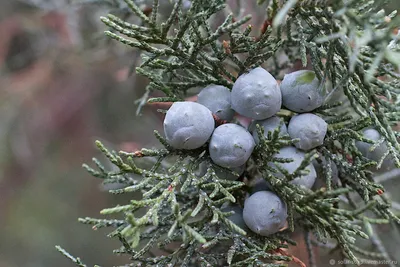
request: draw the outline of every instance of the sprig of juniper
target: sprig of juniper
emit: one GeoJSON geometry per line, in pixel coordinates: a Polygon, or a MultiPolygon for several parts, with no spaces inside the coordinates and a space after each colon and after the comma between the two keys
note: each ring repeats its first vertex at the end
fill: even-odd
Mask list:
{"type": "MultiPolygon", "coordinates": [[[[109,191],[115,194],[141,192],[143,196],[141,200],[132,200],[129,204],[101,210],[102,214],[124,213],[125,220],[114,220],[86,218],[79,220],[84,223],[92,225],[94,229],[105,227],[112,227],[116,229],[108,236],[119,238],[123,243],[123,247],[113,252],[131,255],[132,260],[151,266],[159,264],[178,264],[182,266],[191,266],[193,260],[203,261],[205,259],[211,263],[218,262],[217,266],[229,262],[234,266],[246,263],[261,264],[261,259],[275,261],[291,261],[290,257],[280,255],[276,250],[282,248],[286,248],[289,238],[280,233],[267,239],[250,233],[251,240],[245,237],[246,232],[226,218],[233,213],[221,211],[223,204],[227,202],[235,202],[244,196],[239,190],[246,184],[238,181],[231,181],[220,179],[215,173],[216,168],[211,162],[204,147],[194,150],[189,153],[177,150],[173,150],[167,145],[165,149],[143,150],[132,153],[122,152],[118,153],[107,150],[100,142],[96,142],[99,148],[112,163],[119,167],[119,171],[108,171],[95,159],[98,171],[83,165],[94,176],[105,179],[133,173],[143,176],[142,180],[135,182],[127,180],[125,188],[109,191]],[[159,248],[169,251],[167,246],[179,242],[180,247],[168,256],[158,257],[147,257],[150,250],[158,243],[159,248]],[[136,166],[134,158],[156,157],[157,161],[149,172],[136,166]],[[160,161],[167,161],[170,157],[179,159],[167,170],[162,170],[160,161]],[[209,164],[207,171],[203,176],[195,175],[201,162],[209,164]],[[221,244],[230,247],[229,254],[221,248],[221,244]],[[215,253],[214,247],[219,247],[220,253],[215,253]],[[145,213],[140,217],[135,217],[135,214],[143,214],[143,208],[145,213]]],[[[162,143],[166,144],[164,139],[157,134],[162,143]]],[[[294,240],[289,242],[295,245],[294,240]]]]}
{"type": "Polygon", "coordinates": [[[213,31],[209,20],[212,15],[222,10],[225,6],[223,1],[193,1],[190,9],[184,13],[181,9],[181,1],[177,1],[168,19],[162,23],[156,23],[156,16],[151,20],[145,15],[133,1],[126,1],[134,13],[143,19],[145,26],[138,26],[127,23],[112,15],[101,18],[104,23],[112,29],[137,40],[128,39],[106,30],[106,35],[121,42],[146,52],[143,56],[143,61],[137,72],[149,78],[151,81],[147,88],[147,92],[139,104],[140,109],[148,99],[149,92],[160,91],[167,96],[156,100],[159,102],[177,101],[187,96],[187,91],[193,87],[211,84],[219,84],[231,88],[236,78],[236,73],[241,73],[250,68],[260,65],[274,54],[281,44],[277,37],[271,34],[272,29],[268,29],[257,38],[249,36],[252,29],[250,24],[242,31],[242,26],[252,18],[248,15],[241,18],[234,18],[232,14],[228,15],[222,24],[213,31]],[[248,54],[247,58],[244,60],[237,55],[248,54]],[[172,30],[172,25],[178,29],[172,30]],[[230,68],[226,68],[227,64],[230,68]]]}
{"type": "MultiPolygon", "coordinates": [[[[275,25],[282,33],[286,33],[286,38],[282,46],[292,62],[300,60],[305,67],[309,58],[316,74],[321,81],[329,80],[335,90],[342,90],[350,102],[354,112],[364,119],[370,117],[369,126],[375,127],[388,143],[389,154],[394,157],[397,166],[400,167],[399,155],[400,147],[398,139],[391,127],[399,121],[400,115],[398,107],[399,81],[399,76],[396,72],[400,65],[400,50],[398,44],[398,36],[392,33],[400,25],[400,20],[395,11],[388,15],[376,5],[376,1],[351,1],[344,3],[337,1],[331,6],[324,8],[312,1],[293,1],[298,3],[288,13],[288,19],[280,24],[275,25]],[[381,81],[386,78],[386,82],[381,81]]],[[[360,140],[360,137],[354,139],[360,140]]]]}
{"type": "MultiPolygon", "coordinates": [[[[140,192],[143,197],[121,206],[104,209],[101,214],[122,215],[122,219],[103,219],[85,218],[79,220],[96,228],[109,227],[114,229],[109,236],[120,239],[122,246],[114,253],[131,255],[132,265],[142,264],[149,266],[219,266],[228,264],[232,266],[285,266],[275,261],[289,261],[297,259],[283,250],[296,243],[288,237],[297,226],[313,234],[320,243],[332,238],[347,257],[358,263],[357,256],[389,259],[387,253],[367,251],[357,246],[356,237],[373,238],[372,224],[400,222],[390,209],[390,202],[382,195],[384,188],[374,182],[370,167],[382,162],[373,162],[362,156],[355,146],[355,140],[370,142],[357,132],[366,127],[373,126],[380,132],[388,146],[388,153],[400,167],[399,134],[391,129],[400,119],[399,107],[400,79],[398,72],[399,38],[391,33],[398,24],[398,17],[377,12],[376,1],[282,1],[273,0],[268,4],[265,22],[259,31],[249,24],[250,16],[236,17],[240,12],[229,14],[216,26],[216,14],[223,16],[222,11],[227,9],[224,0],[193,0],[189,10],[182,10],[182,0],[176,1],[169,17],[161,23],[158,13],[158,0],[154,1],[150,12],[142,10],[135,0],[124,0],[126,5],[142,23],[133,24],[111,14],[100,19],[111,29],[105,33],[111,38],[142,51],[142,64],[135,70],[150,79],[146,94],[139,101],[139,110],[148,102],[170,102],[182,100],[191,94],[191,89],[214,83],[231,88],[238,75],[263,63],[277,78],[299,60],[305,66],[311,64],[319,79],[331,87],[331,92],[342,90],[350,104],[350,110],[340,109],[342,102],[327,104],[315,111],[329,123],[328,133],[323,146],[307,154],[301,166],[291,175],[278,166],[290,160],[273,157],[279,149],[296,141],[279,134],[279,129],[265,137],[262,128],[257,129],[260,141],[247,167],[248,179],[258,173],[270,183],[274,191],[287,203],[289,212],[288,230],[264,238],[245,231],[226,218],[232,213],[222,211],[225,202],[242,204],[248,187],[245,182],[221,180],[214,172],[219,168],[211,162],[206,147],[188,151],[173,150],[159,133],[155,135],[164,147],[160,149],[144,149],[131,153],[110,151],[97,141],[97,146],[118,170],[108,171],[98,160],[94,160],[97,170],[84,165],[88,172],[108,183],[117,182],[123,184],[123,189],[111,190],[113,194],[140,192]],[[306,171],[305,167],[315,159],[321,162],[327,186],[313,192],[288,183],[306,171]],[[340,183],[333,181],[331,164],[336,164],[339,172],[340,183]],[[150,168],[139,167],[139,161],[151,159],[150,168]],[[207,170],[204,175],[198,175],[200,164],[206,164],[207,170]],[[155,246],[166,253],[162,256],[152,254],[155,246]],[[150,98],[150,94],[157,91],[164,93],[162,97],[150,98]],[[362,198],[363,204],[355,204],[357,194],[362,198]],[[285,179],[277,178],[277,173],[281,173],[285,179]],[[288,58],[285,62],[280,59],[282,55],[288,58]]],[[[60,250],[78,265],[81,261],[60,250]]],[[[288,118],[293,113],[282,110],[283,117],[288,118]]],[[[307,234],[307,245],[311,246],[311,237],[307,234]]]]}

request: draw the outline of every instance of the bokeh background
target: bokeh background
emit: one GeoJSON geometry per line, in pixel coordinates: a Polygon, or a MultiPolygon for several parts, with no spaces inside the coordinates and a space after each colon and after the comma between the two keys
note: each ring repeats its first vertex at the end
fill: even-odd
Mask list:
{"type": "MultiPolygon", "coordinates": [[[[128,201],[125,196],[116,196],[108,194],[99,181],[87,174],[81,166],[83,162],[90,163],[92,157],[101,157],[94,145],[94,139],[102,140],[107,146],[115,149],[134,150],[143,146],[150,147],[157,144],[151,130],[161,129],[162,116],[152,107],[145,107],[142,116],[136,116],[135,100],[142,96],[147,81],[142,77],[131,74],[131,67],[141,60],[137,52],[104,37],[102,33],[105,28],[99,21],[99,17],[106,14],[119,1],[104,1],[104,5],[93,4],[88,0],[83,4],[65,0],[0,0],[0,267],[15,267],[72,266],[53,246],[60,245],[76,256],[80,256],[88,265],[99,264],[109,266],[127,263],[127,258],[115,256],[111,250],[119,247],[119,242],[106,238],[106,232],[93,230],[77,221],[77,217],[98,216],[100,209],[128,201]]],[[[394,0],[388,9],[400,9],[400,1],[394,0]]]]}

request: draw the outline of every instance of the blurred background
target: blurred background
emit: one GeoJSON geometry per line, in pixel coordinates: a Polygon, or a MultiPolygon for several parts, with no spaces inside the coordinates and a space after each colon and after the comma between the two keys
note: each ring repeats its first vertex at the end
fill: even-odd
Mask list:
{"type": "Polygon", "coordinates": [[[151,133],[154,128],[160,130],[162,117],[153,108],[145,109],[142,116],[136,116],[135,100],[142,96],[147,81],[134,75],[129,76],[129,67],[139,59],[136,52],[104,37],[102,32],[106,29],[98,18],[118,6],[108,5],[76,4],[61,0],[45,1],[19,1],[1,0],[0,7],[0,188],[0,267],[72,266],[73,265],[53,248],[57,244],[67,248],[73,255],[80,256],[90,265],[97,263],[103,266],[110,266],[129,262],[124,258],[114,256],[111,250],[119,247],[119,242],[107,239],[104,232],[93,232],[90,227],[77,222],[78,217],[92,216],[97,218],[100,209],[128,201],[105,193],[99,181],[92,177],[81,167],[82,163],[91,163],[91,157],[101,157],[93,144],[96,139],[102,140],[108,147],[116,149],[134,150],[140,146],[152,146],[156,140],[151,133]]]}
{"type": "MultiPolygon", "coordinates": [[[[78,223],[77,218],[86,216],[99,217],[99,209],[128,201],[126,197],[107,194],[101,185],[101,181],[92,177],[81,168],[82,163],[90,163],[92,157],[101,157],[93,144],[97,138],[111,148],[132,151],[141,147],[151,147],[157,143],[151,131],[162,129],[162,117],[153,106],[144,108],[142,116],[136,116],[135,100],[142,96],[147,81],[143,77],[128,74],[140,59],[137,52],[104,37],[102,32],[105,28],[99,21],[99,17],[113,11],[122,17],[127,16],[127,11],[119,5],[119,1],[104,1],[103,5],[94,4],[89,0],[84,4],[61,0],[0,0],[0,206],[0,267],[72,266],[73,265],[54,249],[54,245],[61,245],[73,255],[81,257],[88,265],[99,264],[103,266],[111,266],[129,262],[127,258],[114,256],[111,250],[119,247],[120,243],[105,237],[107,232],[93,231],[90,227],[78,223]]],[[[393,4],[387,9],[399,9],[399,0],[393,0],[393,4]]]]}

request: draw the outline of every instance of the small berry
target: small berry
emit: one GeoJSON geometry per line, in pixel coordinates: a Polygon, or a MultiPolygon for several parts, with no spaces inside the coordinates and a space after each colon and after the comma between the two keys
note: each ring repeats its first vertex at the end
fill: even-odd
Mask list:
{"type": "Polygon", "coordinates": [[[324,103],[326,92],[320,89],[320,82],[317,78],[314,72],[310,70],[301,70],[299,71],[293,72],[285,75],[280,85],[281,90],[282,94],[282,104],[290,110],[301,113],[304,112],[309,112],[319,107],[324,103]]]}
{"type": "Polygon", "coordinates": [[[247,226],[254,232],[258,234],[263,236],[267,236],[275,233],[279,231],[285,224],[288,215],[286,205],[277,195],[272,192],[266,191],[259,191],[249,197],[245,202],[243,212],[243,218],[247,226]]]}
{"type": "Polygon", "coordinates": [[[258,67],[245,74],[240,75],[232,87],[231,98],[232,108],[241,115],[254,119],[261,120],[268,118],[276,114],[280,110],[282,101],[281,92],[278,84],[274,77],[267,71],[260,67],[258,67]]]}
{"type": "MultiPolygon", "coordinates": [[[[323,162],[319,163],[316,159],[315,161],[314,159],[312,163],[316,171],[317,177],[318,178],[315,183],[314,187],[319,188],[325,186],[325,175],[323,172],[323,166],[326,166],[326,161],[325,157],[321,157],[321,161],[323,162]]],[[[332,182],[332,183],[337,185],[338,184],[340,180],[339,176],[339,172],[336,164],[332,161],[331,160],[332,182]]]]}
{"type": "Polygon", "coordinates": [[[251,190],[251,194],[253,194],[260,191],[273,191],[271,185],[265,179],[261,178],[255,178],[250,185],[251,190]]]}
{"type": "MultiPolygon", "coordinates": [[[[287,146],[289,147],[284,147],[280,149],[278,153],[274,155],[274,157],[287,159],[291,159],[294,161],[287,163],[277,163],[283,168],[290,174],[293,174],[301,164],[305,157],[305,153],[291,146],[287,146]]],[[[313,185],[317,176],[314,166],[311,163],[304,169],[309,171],[309,173],[305,175],[296,178],[291,181],[291,183],[299,186],[303,186],[310,189],[313,185]]],[[[282,172],[275,175],[283,178],[282,172]]],[[[270,166],[275,167],[275,163],[270,162],[270,166]]]]}
{"type": "Polygon", "coordinates": [[[171,146],[177,149],[195,149],[205,144],[210,137],[214,130],[215,124],[211,111],[202,105],[194,102],[175,102],[167,112],[164,122],[164,130],[167,141],[171,146]]]}
{"type": "Polygon", "coordinates": [[[236,205],[232,206],[229,206],[220,210],[223,212],[229,212],[234,211],[235,213],[226,218],[228,219],[241,228],[246,231],[248,229],[246,223],[244,222],[243,215],[243,209],[240,207],[236,205]]]}
{"type": "Polygon", "coordinates": [[[209,109],[220,119],[230,121],[234,117],[235,111],[231,107],[231,93],[229,89],[223,86],[219,85],[210,85],[201,90],[202,91],[198,94],[198,98],[197,102],[203,105],[209,109]]]}
{"type": "Polygon", "coordinates": [[[288,133],[292,139],[298,138],[300,140],[294,144],[297,148],[304,150],[309,150],[321,145],[322,145],[327,131],[327,123],[323,119],[316,115],[309,113],[305,113],[303,114],[297,115],[291,118],[288,127],[288,133]]]}
{"type": "Polygon", "coordinates": [[[210,156],[214,163],[223,167],[227,168],[231,168],[238,167],[245,164],[250,157],[255,145],[254,140],[250,133],[244,128],[236,124],[228,123],[217,127],[211,137],[209,145],[209,150],[210,156]]]}
{"type": "MultiPolygon", "coordinates": [[[[384,142],[379,145],[372,151],[371,150],[373,144],[368,143],[360,141],[356,141],[356,146],[362,154],[365,157],[369,159],[374,161],[379,162],[387,151],[388,149],[386,142],[384,142]]],[[[370,128],[363,130],[363,135],[364,137],[373,141],[378,141],[382,138],[380,134],[377,130],[370,128]]],[[[384,159],[380,169],[376,171],[387,171],[395,168],[393,157],[389,155],[384,159]]]]}
{"type": "Polygon", "coordinates": [[[255,120],[251,123],[249,127],[249,131],[252,132],[255,141],[257,145],[259,143],[259,139],[256,126],[258,123],[264,130],[264,136],[266,137],[268,136],[268,132],[272,132],[271,133],[281,125],[280,130],[280,135],[286,135],[288,134],[286,124],[280,121],[282,120],[277,116],[273,116],[269,118],[264,120],[258,121],[260,120],[255,120]]]}
{"type": "Polygon", "coordinates": [[[202,161],[198,166],[194,172],[194,174],[198,177],[202,177],[207,173],[208,167],[209,165],[207,161],[202,161]]]}

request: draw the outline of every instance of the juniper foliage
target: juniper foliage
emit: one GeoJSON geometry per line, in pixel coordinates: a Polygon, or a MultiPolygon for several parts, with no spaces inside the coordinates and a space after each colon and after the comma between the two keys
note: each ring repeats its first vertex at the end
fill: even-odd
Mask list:
{"type": "MultiPolygon", "coordinates": [[[[261,8],[266,8],[263,25],[251,25],[251,16],[243,13],[246,1],[192,0],[189,8],[183,9],[181,0],[175,1],[170,15],[165,19],[158,13],[161,1],[155,0],[151,6],[144,8],[140,1],[124,0],[124,5],[114,5],[128,10],[141,22],[133,23],[111,14],[100,18],[109,29],[104,33],[110,38],[141,51],[142,61],[136,72],[150,79],[145,95],[138,101],[138,113],[146,103],[181,101],[195,93],[193,89],[216,83],[231,88],[237,77],[248,70],[261,65],[279,79],[299,62],[305,67],[310,66],[332,94],[341,92],[343,101],[332,100],[314,112],[329,122],[328,133],[323,145],[308,153],[300,167],[291,175],[275,163],[273,168],[268,162],[283,163],[289,160],[273,157],[279,149],[296,141],[279,134],[279,128],[265,137],[262,127],[256,127],[260,141],[247,165],[244,177],[235,182],[221,179],[215,174],[219,167],[212,163],[206,146],[187,151],[172,149],[160,133],[154,132],[161,147],[132,152],[110,151],[101,142],[95,142],[98,148],[118,170],[107,170],[97,159],[93,160],[96,168],[83,165],[87,171],[105,183],[119,183],[124,185],[123,189],[109,190],[113,194],[142,193],[142,199],[102,210],[101,214],[114,216],[121,219],[80,218],[81,223],[92,225],[94,229],[106,227],[113,229],[109,236],[120,240],[122,245],[113,253],[129,255],[132,261],[125,266],[284,266],[297,258],[284,250],[297,244],[291,238],[291,232],[299,228],[304,230],[311,265],[315,262],[312,247],[334,240],[335,248],[340,249],[345,257],[358,263],[360,257],[390,260],[389,256],[381,246],[375,246],[375,251],[366,251],[357,244],[360,239],[376,240],[373,224],[400,223],[391,206],[391,202],[383,193],[385,189],[374,181],[374,173],[371,168],[381,165],[385,157],[391,158],[400,167],[400,133],[392,129],[399,121],[400,67],[400,52],[399,35],[394,34],[400,20],[395,12],[388,15],[380,9],[383,1],[356,0],[344,1],[315,0],[257,1],[261,8]],[[273,189],[288,205],[289,216],[287,229],[268,237],[262,237],[241,228],[226,218],[233,213],[221,211],[225,202],[242,204],[249,189],[247,181],[260,175],[269,182],[273,189]],[[383,137],[374,146],[386,141],[389,150],[379,162],[368,160],[356,148],[355,141],[374,142],[363,137],[360,133],[364,127],[375,127],[383,137]],[[326,186],[312,191],[288,183],[306,171],[305,167],[316,159],[322,166],[326,186]],[[340,182],[333,181],[332,170],[333,163],[338,167],[340,182]],[[201,164],[206,164],[207,170],[203,176],[198,173],[201,164]],[[163,92],[163,97],[150,97],[154,92],[163,92]],[[281,172],[286,179],[277,178],[276,172],[281,172]],[[154,247],[163,253],[154,254],[154,247]],[[146,161],[147,167],[140,166],[146,161]]],[[[80,261],[58,247],[60,251],[79,266],[87,266],[80,261]]],[[[290,111],[282,109],[279,114],[287,119],[294,115],[290,111]]]]}

